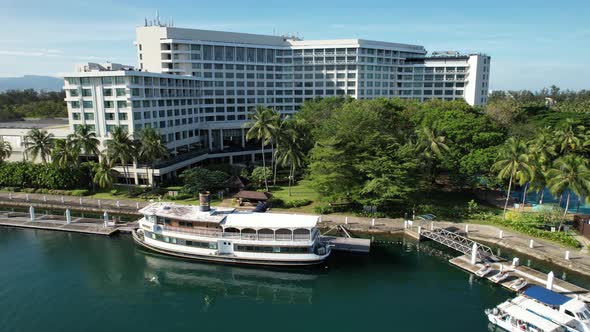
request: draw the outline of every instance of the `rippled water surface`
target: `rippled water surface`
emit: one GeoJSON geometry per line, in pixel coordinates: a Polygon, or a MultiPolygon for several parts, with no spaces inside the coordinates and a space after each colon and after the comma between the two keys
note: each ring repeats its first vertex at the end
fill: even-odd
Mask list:
{"type": "Polygon", "coordinates": [[[64,233],[4,228],[0,232],[0,331],[197,331],[201,330],[236,331],[473,331],[488,331],[488,323],[482,311],[505,300],[512,294],[502,288],[477,279],[447,263],[453,252],[432,244],[415,242],[401,238],[388,238],[373,247],[370,256],[334,255],[325,266],[309,269],[265,269],[198,263],[157,255],[136,247],[130,236],[118,236],[111,238],[64,233]]]}

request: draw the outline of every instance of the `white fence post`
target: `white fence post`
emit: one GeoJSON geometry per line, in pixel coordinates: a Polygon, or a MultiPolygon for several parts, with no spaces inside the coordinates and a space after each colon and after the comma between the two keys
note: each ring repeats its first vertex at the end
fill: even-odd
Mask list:
{"type": "Polygon", "coordinates": [[[348,223],[348,217],[345,217],[345,225],[349,224],[348,223]]]}
{"type": "Polygon", "coordinates": [[[502,239],[503,237],[503,232],[501,229],[499,232],[499,238],[502,239]]]}
{"type": "Polygon", "coordinates": [[[31,205],[29,209],[30,217],[30,221],[35,221],[35,210],[33,206],[31,205]]]}
{"type": "Polygon", "coordinates": [[[371,225],[373,228],[375,225],[375,220],[373,217],[371,225]]]}
{"type": "Polygon", "coordinates": [[[565,258],[566,260],[570,260],[570,251],[568,250],[569,251],[565,251],[565,258]]]}
{"type": "Polygon", "coordinates": [[[466,224],[465,227],[465,233],[469,233],[469,224],[466,224]]]}
{"type": "Polygon", "coordinates": [[[529,246],[532,250],[534,247],[534,241],[532,238],[529,243],[529,246]]]}

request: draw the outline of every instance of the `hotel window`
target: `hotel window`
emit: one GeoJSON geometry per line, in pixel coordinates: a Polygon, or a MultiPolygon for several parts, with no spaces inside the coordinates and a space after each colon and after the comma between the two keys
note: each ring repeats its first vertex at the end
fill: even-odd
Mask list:
{"type": "Polygon", "coordinates": [[[114,113],[105,113],[105,120],[114,120],[114,113]]]}
{"type": "Polygon", "coordinates": [[[94,120],[94,113],[84,113],[84,119],[86,120],[90,120],[90,121],[94,120]]]}
{"type": "Polygon", "coordinates": [[[82,89],[82,96],[87,97],[93,96],[92,95],[91,89],[82,89]]]}
{"type": "Polygon", "coordinates": [[[127,102],[125,101],[117,101],[117,108],[126,108],[127,106],[127,102]]]}
{"type": "Polygon", "coordinates": [[[113,102],[111,101],[105,101],[104,103],[104,107],[108,109],[113,108],[113,102]]]}
{"type": "Polygon", "coordinates": [[[93,106],[93,102],[91,101],[83,101],[83,108],[92,108],[93,106]]]}
{"type": "Polygon", "coordinates": [[[115,77],[115,84],[125,84],[125,80],[124,77],[115,77]]]}
{"type": "Polygon", "coordinates": [[[125,89],[123,88],[117,88],[116,91],[116,96],[125,96],[125,89]]]}
{"type": "Polygon", "coordinates": [[[80,108],[80,104],[79,101],[71,101],[70,103],[70,107],[74,109],[78,109],[80,108]]]}
{"type": "Polygon", "coordinates": [[[80,117],[80,113],[76,112],[73,112],[72,115],[72,119],[75,120],[80,120],[81,116],[80,117]]]}
{"type": "Polygon", "coordinates": [[[126,119],[127,121],[127,113],[120,113],[122,112],[118,113],[119,120],[125,121],[126,119]]]}
{"type": "Polygon", "coordinates": [[[82,77],[84,78],[79,79],[81,80],[81,84],[90,84],[90,78],[82,77]]]}

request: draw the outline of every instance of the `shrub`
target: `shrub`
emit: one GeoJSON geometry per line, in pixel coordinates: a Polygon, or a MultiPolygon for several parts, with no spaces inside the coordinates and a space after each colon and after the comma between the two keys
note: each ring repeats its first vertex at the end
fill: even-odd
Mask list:
{"type": "Polygon", "coordinates": [[[85,196],[89,194],[89,191],[86,189],[75,189],[77,190],[72,190],[70,191],[70,195],[75,196],[85,196]]]}
{"type": "Polygon", "coordinates": [[[83,167],[76,169],[60,168],[52,164],[36,164],[29,162],[6,162],[0,164],[0,186],[20,187],[29,188],[64,189],[69,189],[78,187],[82,183],[90,183],[85,178],[83,167]]]}
{"type": "Polygon", "coordinates": [[[279,198],[273,197],[271,200],[272,206],[276,208],[296,208],[308,205],[312,203],[312,201],[308,199],[302,199],[284,200],[279,198]]]}
{"type": "Polygon", "coordinates": [[[333,207],[328,205],[323,205],[325,206],[318,206],[314,207],[314,212],[317,214],[329,214],[334,212],[334,208],[333,207]]]}

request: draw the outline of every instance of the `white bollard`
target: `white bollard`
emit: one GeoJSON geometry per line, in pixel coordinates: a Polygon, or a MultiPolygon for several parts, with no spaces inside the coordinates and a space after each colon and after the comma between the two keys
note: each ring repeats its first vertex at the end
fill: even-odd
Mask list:
{"type": "Polygon", "coordinates": [[[474,242],[472,247],[471,258],[471,264],[474,265],[477,263],[477,251],[478,251],[477,247],[477,243],[474,242]]]}
{"type": "Polygon", "coordinates": [[[105,210],[103,215],[104,219],[104,226],[105,228],[108,227],[108,212],[106,211],[105,210]]]}
{"type": "Polygon", "coordinates": [[[29,194],[26,194],[26,200],[28,203],[29,199],[29,194]]]}
{"type": "Polygon", "coordinates": [[[516,267],[520,265],[519,264],[520,262],[518,257],[514,257],[512,263],[512,267],[516,267]]]}
{"type": "Polygon", "coordinates": [[[117,208],[120,208],[120,201],[116,201],[116,204],[117,208]]]}
{"type": "Polygon", "coordinates": [[[30,216],[30,221],[35,221],[35,210],[33,206],[30,206],[29,210],[30,216]]]}
{"type": "Polygon", "coordinates": [[[502,239],[503,237],[503,232],[501,229],[499,232],[499,238],[502,239]]]}
{"type": "Polygon", "coordinates": [[[554,276],[554,274],[552,270],[551,272],[549,272],[547,276],[546,287],[548,290],[552,290],[553,286],[554,276]]]}
{"type": "Polygon", "coordinates": [[[66,223],[69,224],[71,223],[71,213],[69,208],[67,208],[65,213],[66,215],[66,223]]]}
{"type": "Polygon", "coordinates": [[[434,230],[434,224],[432,221],[430,224],[430,230],[434,230]]]}
{"type": "Polygon", "coordinates": [[[373,217],[371,225],[373,228],[375,225],[375,220],[373,217]]]}
{"type": "Polygon", "coordinates": [[[417,231],[418,233],[419,238],[420,236],[422,227],[420,226],[419,225],[417,231]]]}
{"type": "Polygon", "coordinates": [[[348,217],[345,217],[345,225],[349,224],[348,223],[348,217]]]}
{"type": "Polygon", "coordinates": [[[100,209],[101,206],[101,201],[99,200],[97,200],[97,204],[100,209]]]}
{"type": "Polygon", "coordinates": [[[61,203],[64,204],[64,198],[65,197],[61,196],[61,203]]]}
{"type": "Polygon", "coordinates": [[[565,251],[565,258],[566,260],[570,260],[570,251],[565,251]]]}
{"type": "Polygon", "coordinates": [[[139,202],[136,202],[136,209],[139,210],[139,202]]]}
{"type": "Polygon", "coordinates": [[[12,192],[9,192],[9,199],[12,200],[12,192]]]}
{"type": "Polygon", "coordinates": [[[467,225],[469,224],[465,225],[465,233],[469,233],[469,225],[467,225]]]}
{"type": "Polygon", "coordinates": [[[406,220],[404,220],[404,229],[407,229],[408,227],[408,221],[406,220]]]}
{"type": "Polygon", "coordinates": [[[79,204],[82,205],[83,203],[82,197],[80,197],[79,200],[79,204]]]}
{"type": "Polygon", "coordinates": [[[43,199],[44,203],[46,203],[47,202],[47,198],[44,194],[43,199]]]}
{"type": "Polygon", "coordinates": [[[529,243],[529,246],[532,250],[534,247],[534,241],[532,238],[529,243]]]}

